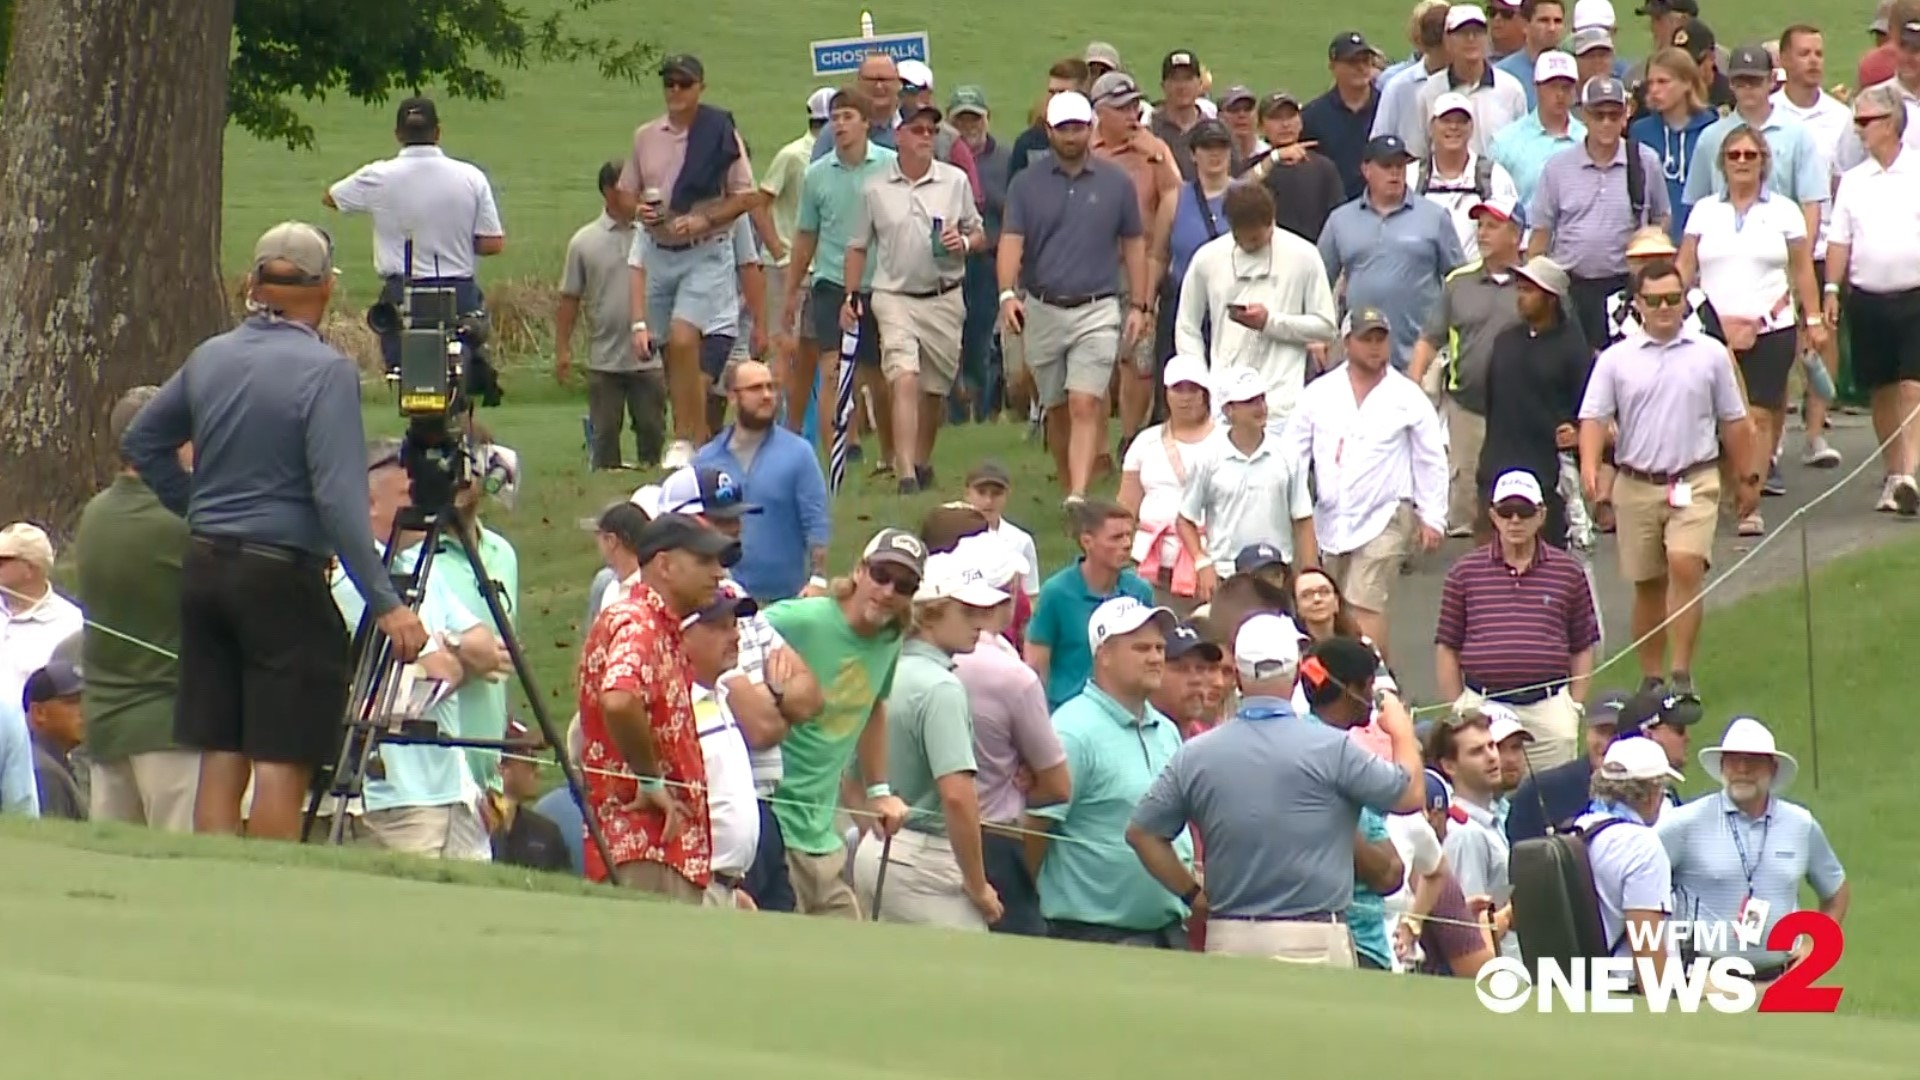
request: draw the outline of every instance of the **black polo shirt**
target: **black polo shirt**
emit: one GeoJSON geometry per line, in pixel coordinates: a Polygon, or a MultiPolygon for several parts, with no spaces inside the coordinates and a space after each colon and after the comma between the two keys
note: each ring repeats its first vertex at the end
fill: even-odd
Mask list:
{"type": "Polygon", "coordinates": [[[1561,424],[1578,424],[1578,413],[1592,365],[1592,354],[1576,321],[1563,314],[1552,329],[1538,333],[1524,322],[1500,332],[1493,342],[1485,380],[1486,434],[1479,465],[1478,486],[1484,489],[1501,473],[1518,467],[1533,471],[1536,476],[1550,478],[1558,474],[1558,452],[1554,433],[1561,424]]]}
{"type": "Polygon", "coordinates": [[[1380,99],[1378,87],[1370,88],[1367,102],[1359,111],[1349,109],[1341,99],[1337,87],[1333,87],[1302,108],[1302,140],[1316,143],[1316,150],[1334,163],[1343,182],[1346,199],[1356,198],[1365,190],[1360,170],[1361,155],[1370,136],[1380,99]]]}
{"type": "MultiPolygon", "coordinates": [[[[1315,243],[1332,211],[1349,200],[1339,169],[1330,159],[1316,151],[1308,151],[1304,160],[1292,165],[1275,161],[1264,172],[1261,181],[1271,194],[1275,204],[1275,224],[1315,243]]],[[[1263,159],[1256,159],[1254,165],[1263,165],[1263,159]]]]}

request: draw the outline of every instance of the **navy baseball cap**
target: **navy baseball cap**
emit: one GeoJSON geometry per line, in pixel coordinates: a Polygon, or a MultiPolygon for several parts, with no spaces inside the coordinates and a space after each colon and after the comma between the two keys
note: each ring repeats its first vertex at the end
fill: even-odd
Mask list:
{"type": "Polygon", "coordinates": [[[666,478],[661,485],[661,508],[663,513],[680,513],[712,519],[730,520],[748,514],[761,512],[761,506],[746,502],[743,486],[724,470],[707,466],[689,466],[678,470],[666,478]]]}
{"type": "Polygon", "coordinates": [[[1700,709],[1687,707],[1688,701],[1664,684],[1653,684],[1635,693],[1620,706],[1616,722],[1615,739],[1644,735],[1647,728],[1662,725],[1677,728],[1688,727],[1700,718],[1700,709]]]}
{"type": "Polygon", "coordinates": [[[1248,574],[1276,566],[1284,568],[1288,565],[1286,558],[1276,545],[1262,542],[1246,546],[1237,554],[1234,565],[1234,573],[1239,574],[1248,574]]]}
{"type": "Polygon", "coordinates": [[[1585,720],[1589,727],[1596,725],[1617,725],[1620,719],[1620,715],[1632,696],[1624,692],[1614,691],[1602,695],[1586,705],[1584,712],[1585,720]]]}
{"type": "Polygon", "coordinates": [[[1394,135],[1382,135],[1370,139],[1364,146],[1361,160],[1365,163],[1387,163],[1398,162],[1402,163],[1413,160],[1413,156],[1402,139],[1394,135]]]}
{"type": "Polygon", "coordinates": [[[1166,659],[1178,660],[1190,655],[1197,655],[1210,663],[1219,664],[1224,658],[1224,652],[1218,644],[1208,640],[1191,623],[1180,623],[1166,638],[1166,659]]]}
{"type": "Polygon", "coordinates": [[[22,690],[22,709],[29,710],[35,704],[79,697],[85,689],[84,671],[78,664],[62,660],[55,660],[32,672],[26,680],[22,690]]]}

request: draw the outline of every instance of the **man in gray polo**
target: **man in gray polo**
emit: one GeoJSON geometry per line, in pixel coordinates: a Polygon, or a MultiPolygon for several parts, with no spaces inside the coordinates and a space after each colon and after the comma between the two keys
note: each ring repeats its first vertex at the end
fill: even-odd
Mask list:
{"type": "Polygon", "coordinates": [[[587,379],[591,469],[622,468],[621,435],[623,412],[630,420],[636,441],[638,468],[650,469],[657,465],[663,450],[667,392],[658,354],[637,355],[633,347],[628,255],[633,243],[633,205],[618,193],[620,165],[611,161],[600,168],[599,185],[604,205],[599,216],[575,232],[567,248],[556,316],[555,378],[564,385],[571,374],[574,330],[584,303],[588,322],[589,352],[587,379]]]}
{"type": "Polygon", "coordinates": [[[1329,217],[1318,241],[1329,281],[1338,283],[1345,274],[1344,301],[1347,312],[1369,307],[1385,313],[1391,325],[1391,361],[1396,370],[1407,371],[1418,336],[1441,298],[1443,278],[1467,261],[1449,213],[1434,202],[1409,192],[1406,166],[1413,160],[1399,136],[1383,135],[1369,140],[1362,155],[1362,174],[1367,188],[1362,197],[1336,209],[1329,217]]]}
{"type": "Polygon", "coordinates": [[[1024,335],[1027,361],[1046,415],[1047,437],[1068,505],[1083,503],[1097,457],[1115,362],[1149,331],[1153,292],[1149,279],[1143,223],[1134,184],[1124,169],[1088,153],[1093,110],[1086,96],[1070,91],[1051,98],[1046,111],[1053,157],[1021,172],[1010,185],[997,266],[1002,327],[1024,335]],[[1123,316],[1113,299],[1123,287],[1135,300],[1123,316]],[[1124,280],[1113,272],[1116,251],[1121,259],[1124,280]]]}
{"type": "Polygon", "coordinates": [[[1486,376],[1495,338],[1504,330],[1521,322],[1516,303],[1517,279],[1513,272],[1518,260],[1522,230],[1515,204],[1509,199],[1482,199],[1469,213],[1476,226],[1480,258],[1462,266],[1444,279],[1439,303],[1433,309],[1415,346],[1408,375],[1432,392],[1441,391],[1440,408],[1447,429],[1450,478],[1448,510],[1448,534],[1457,538],[1471,535],[1479,515],[1479,495],[1476,477],[1486,433],[1486,376]]]}
{"type": "MultiPolygon", "coordinates": [[[[881,367],[892,398],[891,415],[898,493],[909,496],[934,485],[931,457],[937,432],[959,372],[965,308],[965,257],[986,245],[982,222],[968,178],[958,167],[935,159],[934,146],[943,114],[930,104],[914,107],[896,131],[898,158],[864,182],[857,203],[846,255],[847,277],[860,280],[871,254],[875,264],[870,305],[880,333],[881,367]]],[[[854,296],[842,303],[841,329],[854,330],[860,316],[854,296]]]]}
{"type": "Polygon", "coordinates": [[[1379,711],[1379,725],[1393,743],[1392,761],[1374,755],[1337,728],[1294,712],[1291,701],[1301,661],[1302,633],[1286,616],[1263,614],[1247,619],[1234,638],[1234,655],[1242,698],[1233,720],[1182,745],[1137,806],[1125,836],[1150,874],[1205,919],[1207,952],[1275,958],[1351,969],[1356,963],[1345,914],[1353,895],[1357,822],[1362,806],[1384,813],[1410,812],[1421,807],[1426,781],[1409,713],[1391,696],[1379,711]],[[1204,890],[1173,849],[1172,841],[1192,821],[1204,843],[1207,885],[1204,890]]]}
{"type": "Polygon", "coordinates": [[[1586,81],[1579,100],[1587,130],[1582,142],[1552,156],[1543,168],[1527,218],[1531,231],[1527,257],[1546,255],[1570,273],[1570,299],[1585,339],[1593,348],[1608,340],[1607,299],[1626,284],[1626,246],[1634,231],[1651,223],[1666,228],[1672,212],[1658,154],[1625,138],[1628,94],[1618,79],[1603,76],[1586,81]]]}

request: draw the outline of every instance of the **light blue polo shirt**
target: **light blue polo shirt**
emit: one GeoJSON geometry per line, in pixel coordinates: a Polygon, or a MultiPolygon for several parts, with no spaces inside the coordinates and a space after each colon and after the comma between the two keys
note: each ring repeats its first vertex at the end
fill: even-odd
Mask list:
{"type": "MultiPolygon", "coordinates": [[[[460,749],[425,745],[383,745],[377,750],[385,772],[384,779],[366,778],[362,801],[367,811],[399,808],[444,806],[464,802],[478,794],[460,749]]],[[[456,600],[446,567],[436,563],[427,576],[427,588],[418,612],[428,634],[462,634],[485,622],[456,600]]],[[[334,598],[351,633],[364,612],[364,602],[350,580],[336,569],[331,587],[334,598]]],[[[458,696],[485,685],[471,681],[427,714],[446,735],[462,735],[458,696]]],[[[407,570],[419,556],[418,545],[403,552],[395,561],[395,569],[407,570]]]]}
{"type": "MultiPolygon", "coordinates": [[[[1831,198],[1829,164],[1823,159],[1807,127],[1775,107],[1761,129],[1771,155],[1767,187],[1773,193],[1783,195],[1795,203],[1826,202],[1831,198]]],[[[1682,197],[1689,207],[1712,194],[1725,193],[1726,183],[1718,158],[1726,135],[1747,122],[1736,113],[1718,119],[1704,129],[1695,144],[1694,155],[1682,197]]],[[[1675,207],[1675,220],[1685,216],[1675,207]]]]}
{"type": "Polygon", "coordinates": [[[1758,965],[1787,959],[1788,953],[1764,949],[1765,936],[1778,921],[1799,907],[1800,885],[1804,880],[1823,902],[1837,893],[1846,880],[1844,870],[1817,821],[1805,807],[1773,797],[1760,817],[1748,817],[1723,791],[1662,812],[1654,828],[1671,861],[1677,917],[1692,920],[1735,922],[1749,893],[1769,906],[1760,948],[1744,951],[1730,937],[1728,953],[1746,956],[1758,965]]]}
{"type": "MultiPolygon", "coordinates": [[[[1054,725],[1066,754],[1072,793],[1066,802],[1029,810],[1030,815],[1056,823],[1038,881],[1043,917],[1139,932],[1157,931],[1185,917],[1185,904],[1152,878],[1124,838],[1135,809],[1182,744],[1174,724],[1149,705],[1138,719],[1096,686],[1090,684],[1053,714],[1054,725]]],[[[1184,828],[1173,842],[1176,853],[1191,866],[1193,855],[1192,839],[1184,828]]]]}
{"type": "MultiPolygon", "coordinates": [[[[460,730],[465,737],[493,739],[504,738],[507,715],[508,683],[504,680],[497,682],[477,682],[463,688],[455,695],[460,730]]],[[[465,554],[449,539],[436,554],[428,582],[444,581],[453,599],[466,611],[491,625],[494,621],[465,554]]],[[[502,535],[482,527],[478,535],[480,561],[499,593],[509,624],[518,619],[518,577],[517,552],[502,535]]],[[[498,791],[502,785],[497,769],[499,752],[485,749],[465,749],[463,753],[476,783],[498,791]]],[[[506,630],[496,625],[496,634],[506,630]]]]}
{"type": "MultiPolygon", "coordinates": [[[[1594,803],[1574,823],[1580,829],[1608,818],[1620,818],[1623,822],[1597,835],[1588,847],[1589,864],[1597,896],[1603,933],[1612,947],[1611,956],[1632,956],[1630,943],[1625,939],[1625,910],[1655,910],[1672,914],[1672,864],[1659,837],[1634,810],[1625,806],[1594,803]]],[[[1668,955],[1678,956],[1677,942],[1672,935],[1665,935],[1668,955]]]]}
{"type": "MultiPolygon", "coordinates": [[[[825,281],[845,286],[845,251],[850,240],[865,182],[889,167],[897,158],[895,151],[869,141],[865,162],[854,168],[843,163],[836,149],[807,165],[800,202],[796,229],[817,235],[811,281],[825,281]]],[[[878,259],[868,258],[860,288],[869,290],[878,259]]]]}
{"type": "MultiPolygon", "coordinates": [[[[1542,125],[1537,112],[1531,112],[1495,134],[1488,151],[1492,158],[1509,172],[1514,181],[1520,208],[1529,207],[1547,161],[1555,155],[1580,143],[1585,137],[1586,127],[1578,117],[1569,117],[1567,136],[1556,136],[1548,133],[1542,125]]],[[[1534,89],[1529,78],[1527,87],[1530,99],[1534,89]]]]}
{"type": "Polygon", "coordinates": [[[1026,640],[1050,649],[1046,693],[1049,710],[1056,710],[1083,690],[1092,672],[1092,651],[1087,629],[1094,611],[1107,600],[1128,595],[1150,606],[1154,603],[1152,588],[1130,568],[1122,570],[1111,593],[1095,595],[1082,574],[1083,558],[1048,577],[1036,596],[1033,612],[1025,631],[1026,640]]]}

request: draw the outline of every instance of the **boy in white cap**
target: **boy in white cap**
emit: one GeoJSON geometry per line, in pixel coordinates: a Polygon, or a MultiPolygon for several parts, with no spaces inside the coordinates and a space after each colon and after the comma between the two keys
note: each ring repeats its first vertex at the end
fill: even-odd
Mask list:
{"type": "Polygon", "coordinates": [[[83,615],[77,606],[53,589],[50,579],[56,553],[46,531],[28,522],[17,522],[0,529],[0,616],[0,692],[17,696],[28,675],[46,665],[58,643],[83,630],[83,615]]]}
{"type": "Polygon", "coordinates": [[[1186,480],[1177,531],[1198,572],[1198,599],[1209,600],[1222,574],[1232,574],[1236,556],[1244,547],[1265,542],[1276,543],[1287,565],[1316,565],[1319,553],[1314,528],[1314,505],[1302,462],[1281,452],[1281,438],[1267,433],[1267,380],[1250,367],[1226,370],[1218,400],[1226,416],[1227,427],[1215,430],[1213,451],[1198,461],[1186,480]]]}

